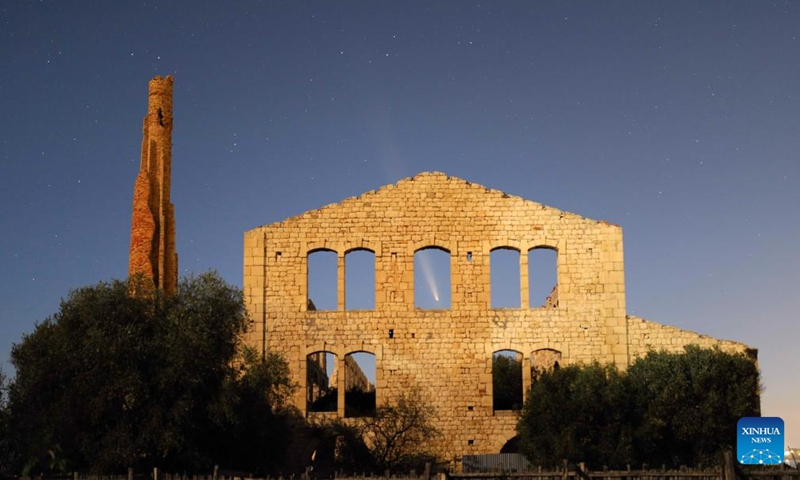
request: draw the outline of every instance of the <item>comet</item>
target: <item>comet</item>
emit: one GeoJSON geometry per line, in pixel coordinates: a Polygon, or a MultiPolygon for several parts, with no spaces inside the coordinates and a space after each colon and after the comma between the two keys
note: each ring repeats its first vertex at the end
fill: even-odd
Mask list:
{"type": "Polygon", "coordinates": [[[422,273],[428,286],[432,296],[437,303],[441,300],[439,294],[436,280],[431,266],[429,257],[423,254],[419,256],[419,261],[422,271],[422,273]]]}

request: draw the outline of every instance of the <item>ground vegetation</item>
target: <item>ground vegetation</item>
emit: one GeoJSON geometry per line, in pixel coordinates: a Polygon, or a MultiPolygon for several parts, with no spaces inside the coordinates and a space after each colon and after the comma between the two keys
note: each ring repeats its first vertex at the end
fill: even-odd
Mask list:
{"type": "Polygon", "coordinates": [[[535,465],[556,466],[566,459],[572,462],[585,462],[592,468],[624,468],[629,464],[644,464],[673,467],[721,464],[723,452],[735,447],[736,423],[742,416],[759,416],[761,389],[758,370],[753,356],[746,353],[734,354],[689,345],[682,353],[652,352],[634,362],[625,373],[612,366],[590,365],[564,367],[536,375],[527,396],[518,424],[519,448],[535,465]]]}
{"type": "Polygon", "coordinates": [[[241,348],[240,339],[249,324],[240,290],[229,285],[213,272],[181,280],[175,294],[167,295],[148,287],[140,277],[127,281],[112,281],[74,290],[62,301],[58,312],[35,326],[33,331],[12,347],[11,358],[17,374],[9,387],[6,428],[9,437],[14,439],[9,470],[26,475],[75,471],[114,473],[133,467],[139,471],[154,467],[181,472],[210,471],[216,463],[254,470],[270,468],[281,456],[281,446],[287,444],[286,416],[291,412],[285,404],[292,389],[286,363],[276,355],[263,357],[241,348]]]}

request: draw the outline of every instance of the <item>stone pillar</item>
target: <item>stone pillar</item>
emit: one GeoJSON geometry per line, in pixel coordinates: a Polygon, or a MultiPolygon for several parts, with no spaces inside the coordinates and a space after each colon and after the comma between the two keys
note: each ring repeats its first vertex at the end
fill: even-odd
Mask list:
{"type": "Polygon", "coordinates": [[[341,418],[345,417],[345,403],[346,381],[346,372],[345,355],[339,354],[336,358],[337,366],[336,364],[337,374],[337,415],[341,418]]]}
{"type": "Polygon", "coordinates": [[[520,308],[525,309],[530,308],[529,302],[530,298],[529,287],[529,277],[528,256],[528,252],[520,250],[520,308]]]}
{"type": "Polygon", "coordinates": [[[337,311],[344,311],[346,308],[346,299],[345,280],[346,276],[345,265],[345,252],[337,252],[337,311]]]}
{"type": "Polygon", "coordinates": [[[175,245],[175,232],[174,205],[170,202],[172,113],[173,77],[154,77],[149,84],[149,101],[148,112],[143,121],[143,137],[140,170],[136,180],[134,190],[129,267],[129,276],[140,274],[166,293],[174,293],[177,287],[178,261],[175,245]]]}

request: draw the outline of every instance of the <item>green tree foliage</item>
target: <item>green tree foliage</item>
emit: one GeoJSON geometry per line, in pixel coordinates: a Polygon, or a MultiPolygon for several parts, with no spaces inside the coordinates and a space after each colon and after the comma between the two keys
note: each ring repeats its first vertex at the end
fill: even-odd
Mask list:
{"type": "Polygon", "coordinates": [[[637,456],[654,464],[691,465],[720,463],[723,449],[736,449],[736,424],[742,416],[760,416],[760,395],[761,389],[758,370],[754,360],[745,355],[728,354],[721,351],[688,346],[682,354],[671,354],[664,352],[652,352],[632,365],[627,372],[627,378],[636,408],[634,416],[637,420],[637,456]]]}
{"type": "Polygon", "coordinates": [[[262,356],[250,348],[244,348],[241,360],[241,376],[229,378],[224,401],[214,413],[218,416],[216,423],[218,434],[211,436],[212,448],[217,447],[217,462],[261,476],[266,476],[280,467],[288,446],[291,433],[292,422],[299,418],[299,413],[287,402],[297,387],[291,382],[288,364],[279,355],[272,353],[262,356]]]}
{"type": "Polygon", "coordinates": [[[627,420],[628,406],[621,375],[615,367],[594,364],[583,367],[570,366],[543,373],[536,379],[530,389],[518,424],[519,448],[533,463],[551,467],[561,463],[562,459],[568,459],[574,462],[583,461],[594,467],[605,465],[616,467],[623,466],[631,460],[631,433],[627,420]]]}
{"type": "Polygon", "coordinates": [[[690,346],[682,353],[652,352],[635,362],[626,373],[620,373],[612,366],[572,366],[544,373],[536,378],[529,392],[518,426],[521,452],[535,463],[553,466],[565,459],[574,462],[584,461],[594,468],[603,467],[622,468],[626,463],[676,466],[720,463],[722,450],[735,446],[736,423],[740,417],[760,415],[760,387],[758,370],[752,357],[690,346]]]}
{"type": "Polygon", "coordinates": [[[493,355],[492,368],[493,392],[493,405],[495,410],[520,410],[522,406],[523,387],[522,386],[522,364],[521,360],[511,356],[500,354],[493,355]]]}
{"type": "MultiPolygon", "coordinates": [[[[177,293],[166,297],[159,292],[132,297],[130,282],[114,281],[74,290],[61,304],[59,312],[36,326],[34,331],[13,347],[11,357],[18,374],[10,389],[10,431],[18,441],[16,470],[28,472],[87,470],[106,473],[133,467],[138,469],[156,467],[183,471],[205,469],[227,459],[218,447],[220,438],[236,438],[235,426],[243,422],[238,415],[256,415],[240,408],[251,384],[277,383],[289,387],[287,373],[265,379],[263,370],[274,369],[279,362],[271,357],[260,363],[251,358],[235,363],[240,337],[248,324],[240,290],[229,286],[213,272],[181,281],[177,293]],[[234,365],[243,365],[246,372],[240,373],[234,365]]],[[[275,398],[286,394],[279,386],[259,406],[280,404],[275,398]]]]}

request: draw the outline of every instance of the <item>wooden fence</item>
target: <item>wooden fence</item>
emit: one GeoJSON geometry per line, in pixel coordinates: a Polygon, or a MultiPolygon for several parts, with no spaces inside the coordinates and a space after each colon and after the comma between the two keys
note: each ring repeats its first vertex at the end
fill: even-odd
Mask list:
{"type": "MultiPolygon", "coordinates": [[[[639,469],[590,471],[584,464],[570,465],[565,461],[560,469],[546,470],[526,466],[530,470],[522,472],[495,471],[464,473],[444,473],[432,474],[429,466],[421,475],[391,475],[389,471],[381,475],[347,476],[335,476],[336,480],[378,480],[382,479],[403,480],[800,480],[800,468],[792,468],[784,464],[775,466],[741,465],[734,460],[732,452],[726,452],[724,465],[718,467],[705,469],[690,469],[684,468],[676,470],[658,469],[639,469]]],[[[281,477],[255,478],[244,472],[227,471],[215,469],[214,474],[189,476],[166,474],[155,469],[151,472],[143,473],[135,473],[130,469],[126,475],[108,475],[98,476],[75,473],[71,475],[26,477],[18,477],[13,480],[311,480],[316,478],[310,468],[304,475],[281,477]]],[[[498,468],[502,469],[503,462],[498,462],[498,468]]]]}
{"type": "MultiPolygon", "coordinates": [[[[589,471],[583,463],[571,466],[565,461],[560,469],[545,471],[541,467],[524,471],[509,471],[529,467],[527,462],[517,462],[504,458],[482,463],[489,466],[494,464],[498,466],[495,471],[452,473],[446,475],[451,480],[800,480],[800,469],[790,467],[786,465],[740,465],[735,460],[731,451],[725,453],[723,466],[705,469],[693,469],[683,468],[676,470],[659,469],[621,470],[609,470],[589,471]]],[[[467,459],[466,463],[462,461],[462,466],[474,466],[476,462],[472,459],[467,459]]]]}

